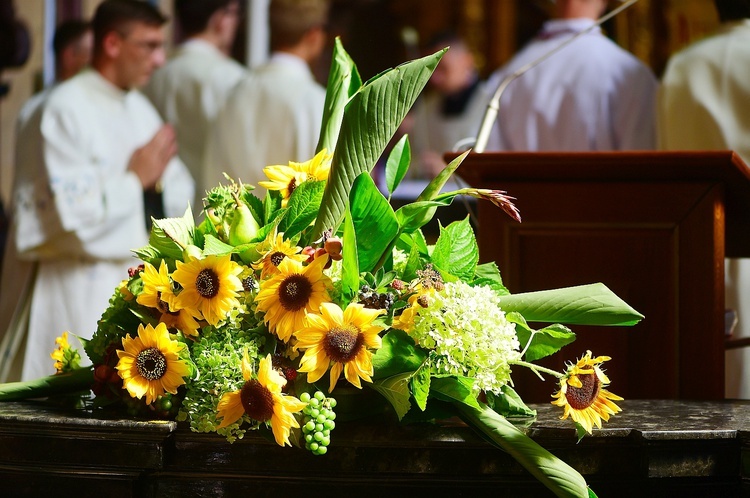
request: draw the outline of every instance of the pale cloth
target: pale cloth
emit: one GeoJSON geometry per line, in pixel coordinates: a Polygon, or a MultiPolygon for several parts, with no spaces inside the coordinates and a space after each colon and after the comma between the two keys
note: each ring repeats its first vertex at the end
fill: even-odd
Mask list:
{"type": "MultiPolygon", "coordinates": [[[[486,150],[529,151],[572,151],[649,150],[655,148],[655,104],[657,81],[651,70],[632,55],[604,36],[597,27],[510,83],[503,93],[498,118],[490,137],[486,150]]],[[[494,73],[488,81],[488,87],[493,93],[506,75],[549,52],[576,33],[589,27],[595,22],[589,19],[555,19],[545,23],[539,35],[525,47],[505,66],[494,73]]]]}
{"type": "MultiPolygon", "coordinates": [[[[750,163],[750,20],[724,24],[716,34],[691,45],[671,57],[665,70],[659,95],[659,144],[662,149],[673,150],[735,150],[746,163],[750,163]]],[[[725,272],[725,306],[737,310],[739,322],[735,331],[735,337],[750,337],[750,259],[726,259],[725,272]]],[[[726,358],[726,397],[750,399],[750,348],[727,351],[726,358]]]]}
{"type": "Polygon", "coordinates": [[[425,92],[415,105],[413,112],[414,119],[413,130],[409,137],[412,150],[413,162],[417,170],[417,177],[430,178],[435,175],[428,171],[421,161],[424,154],[429,153],[437,154],[442,157],[444,153],[454,151],[456,147],[462,150],[473,145],[490,97],[486,92],[485,84],[480,82],[474,89],[461,113],[449,114],[443,112],[444,96],[436,91],[425,92]]]}
{"type": "MultiPolygon", "coordinates": [[[[27,134],[19,139],[14,198],[14,238],[20,260],[38,262],[38,271],[32,287],[27,340],[22,378],[26,380],[54,373],[49,355],[55,346],[54,339],[66,330],[83,338],[90,338],[116,286],[127,277],[127,268],[139,264],[130,251],[148,244],[144,212],[143,191],[138,177],[126,168],[132,152],[150,140],[162,124],[158,113],[144,96],[137,91],[124,92],[112,85],[97,72],[88,70],[61,84],[51,92],[47,101],[29,120],[27,134]]],[[[194,194],[194,181],[181,160],[173,158],[162,177],[164,207],[166,216],[182,216],[194,194]]],[[[0,324],[7,324],[11,319],[3,315],[0,324]]]]}
{"type": "Polygon", "coordinates": [[[219,113],[209,134],[204,165],[203,189],[209,190],[220,183],[227,183],[222,173],[226,172],[232,179],[255,185],[260,181],[267,180],[262,169],[269,165],[282,164],[286,165],[289,161],[302,162],[310,159],[314,156],[320,132],[325,100],[325,89],[316,82],[308,66],[302,59],[287,53],[274,53],[267,63],[252,70],[233,90],[224,107],[219,113]]]}
{"type": "MultiPolygon", "coordinates": [[[[165,121],[173,125],[176,133],[180,157],[196,180],[201,179],[206,140],[211,124],[233,88],[247,72],[245,67],[224,54],[212,44],[200,39],[191,39],[184,43],[166,65],[155,72],[143,92],[150,99],[165,121]]],[[[195,213],[200,212],[203,192],[197,191],[197,197],[193,203],[195,213]]]]}

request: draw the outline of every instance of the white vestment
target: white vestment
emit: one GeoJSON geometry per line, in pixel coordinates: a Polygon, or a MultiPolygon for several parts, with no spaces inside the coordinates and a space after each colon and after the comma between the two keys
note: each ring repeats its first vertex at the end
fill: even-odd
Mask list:
{"type": "MultiPolygon", "coordinates": [[[[693,44],[672,56],[667,64],[659,94],[658,121],[659,147],[668,150],[734,150],[750,165],[750,20],[724,24],[716,34],[693,44]]],[[[739,320],[734,337],[750,337],[750,259],[726,259],[725,274],[725,307],[737,310],[739,320]]],[[[750,398],[750,348],[726,351],[726,396],[730,398],[750,398]]]]}
{"type": "Polygon", "coordinates": [[[282,164],[286,165],[289,161],[302,162],[310,159],[314,156],[320,132],[325,100],[325,89],[316,82],[310,69],[302,59],[287,53],[275,53],[267,63],[252,70],[233,90],[209,133],[204,165],[203,189],[209,190],[220,183],[227,183],[222,173],[226,172],[231,178],[257,186],[258,182],[267,179],[262,169],[269,165],[282,164]]]}
{"type": "MultiPolygon", "coordinates": [[[[157,112],[144,96],[137,91],[124,92],[107,81],[96,71],[88,70],[59,85],[51,92],[45,105],[28,122],[29,135],[23,139],[28,146],[19,147],[14,192],[14,238],[20,259],[38,262],[38,268],[32,289],[26,349],[22,377],[26,380],[54,373],[49,353],[55,348],[54,339],[64,331],[85,338],[91,338],[117,284],[127,277],[127,268],[139,264],[130,251],[148,244],[148,236],[145,222],[143,192],[139,178],[126,167],[134,151],[149,141],[163,124],[157,112]]],[[[194,195],[194,181],[179,158],[173,158],[162,177],[164,210],[167,216],[182,216],[194,195]]],[[[0,317],[0,323],[8,323],[8,318],[0,317]]]]}
{"type": "Polygon", "coordinates": [[[413,129],[409,137],[412,149],[412,157],[420,177],[431,178],[435,175],[426,170],[420,161],[420,157],[426,152],[431,151],[441,156],[445,153],[456,150],[463,150],[473,145],[489,100],[484,83],[478,81],[475,86],[471,87],[470,94],[463,103],[462,109],[457,109],[451,112],[446,109],[446,97],[435,91],[425,92],[416,103],[413,110],[414,122],[413,129]]]}
{"type": "MultiPolygon", "coordinates": [[[[647,150],[655,148],[655,100],[658,82],[649,68],[602,34],[598,28],[594,28],[512,82],[502,94],[499,113],[486,150],[529,151],[570,151],[647,150]]],[[[488,81],[488,93],[492,94],[506,75],[546,54],[575,34],[591,26],[595,22],[590,19],[555,19],[545,23],[539,35],[525,47],[505,66],[494,73],[488,81]]]]}
{"type": "MultiPolygon", "coordinates": [[[[152,102],[164,120],[174,126],[179,149],[178,154],[197,182],[202,176],[202,168],[206,138],[213,120],[226,100],[231,90],[247,72],[245,67],[224,54],[212,44],[199,39],[192,39],[181,45],[175,54],[165,65],[155,72],[143,92],[152,102]]],[[[195,213],[200,212],[203,192],[199,191],[193,204],[195,213]]]]}

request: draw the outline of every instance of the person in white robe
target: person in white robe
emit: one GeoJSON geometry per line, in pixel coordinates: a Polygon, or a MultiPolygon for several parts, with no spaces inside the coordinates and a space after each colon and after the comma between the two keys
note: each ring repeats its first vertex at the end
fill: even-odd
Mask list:
{"type": "Polygon", "coordinates": [[[325,90],[314,78],[309,65],[319,58],[326,44],[325,24],[328,12],[328,0],[271,0],[269,7],[269,18],[272,54],[269,61],[254,69],[234,88],[211,128],[204,158],[203,190],[209,190],[219,184],[226,184],[225,173],[233,179],[257,186],[258,182],[267,179],[262,170],[268,165],[286,164],[290,161],[303,162],[313,157],[320,132],[325,100],[325,90]]]}
{"type": "MultiPolygon", "coordinates": [[[[665,150],[733,150],[750,165],[750,0],[716,0],[715,4],[722,22],[716,33],[690,45],[670,57],[663,76],[659,93],[658,117],[659,147],[665,150]]],[[[733,338],[750,338],[750,258],[726,258],[725,263],[725,306],[736,311],[738,321],[733,338]]],[[[727,350],[726,359],[726,397],[750,399],[750,348],[727,350]]]]}
{"type": "MultiPolygon", "coordinates": [[[[635,57],[615,44],[596,27],[510,83],[502,95],[498,117],[486,147],[486,151],[568,151],[651,150],[655,148],[655,104],[657,81],[651,70],[635,57]]],[[[489,78],[487,86],[493,93],[507,75],[553,50],[575,34],[590,27],[606,10],[607,0],[557,0],[557,17],[545,23],[538,35],[504,66],[489,78]]]]}
{"type": "MultiPolygon", "coordinates": [[[[206,138],[216,115],[226,100],[230,91],[248,71],[245,67],[228,56],[235,38],[240,16],[239,0],[175,0],[175,12],[180,30],[187,38],[163,67],[158,69],[143,90],[159,112],[164,120],[174,126],[177,138],[179,156],[196,179],[201,178],[206,138]]],[[[192,204],[196,213],[200,211],[203,192],[197,192],[197,197],[192,204]]]]}
{"type": "Polygon", "coordinates": [[[414,118],[413,128],[409,134],[416,175],[421,178],[432,179],[447,165],[443,159],[444,153],[472,146],[489,100],[484,83],[479,77],[474,56],[470,49],[460,37],[449,32],[438,36],[427,44],[426,53],[433,53],[444,48],[449,47],[428,81],[428,89],[415,104],[412,114],[414,118]]]}
{"type": "MultiPolygon", "coordinates": [[[[166,19],[150,4],[136,0],[105,0],[97,9],[92,23],[95,35],[93,69],[85,71],[56,87],[50,94],[45,105],[34,114],[37,147],[26,147],[19,150],[24,166],[19,171],[14,194],[14,239],[19,258],[35,262],[37,267],[27,302],[20,306],[28,305],[28,326],[26,331],[7,331],[6,335],[26,332],[22,379],[27,380],[54,373],[50,353],[55,347],[55,338],[65,331],[85,339],[91,337],[114,289],[127,275],[128,268],[139,264],[130,251],[148,244],[145,192],[162,189],[163,211],[168,216],[182,216],[194,194],[194,182],[183,163],[177,158],[174,131],[162,122],[157,112],[146,98],[135,89],[146,82],[155,68],[165,62],[162,27],[166,19]]],[[[13,317],[0,317],[3,323],[14,321],[13,317]]]]}

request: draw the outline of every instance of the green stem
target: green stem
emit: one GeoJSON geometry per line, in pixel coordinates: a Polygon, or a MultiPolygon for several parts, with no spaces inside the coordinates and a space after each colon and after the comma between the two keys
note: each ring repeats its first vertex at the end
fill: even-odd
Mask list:
{"type": "Polygon", "coordinates": [[[532,370],[532,371],[545,373],[549,375],[553,376],[559,379],[563,378],[566,375],[554,370],[531,363],[520,360],[512,360],[507,363],[512,365],[516,365],[523,366],[532,370]]]}
{"type": "Polygon", "coordinates": [[[0,401],[15,401],[47,397],[53,395],[82,391],[90,389],[94,379],[92,367],[83,367],[67,373],[53,375],[29,381],[0,384],[0,401]]]}

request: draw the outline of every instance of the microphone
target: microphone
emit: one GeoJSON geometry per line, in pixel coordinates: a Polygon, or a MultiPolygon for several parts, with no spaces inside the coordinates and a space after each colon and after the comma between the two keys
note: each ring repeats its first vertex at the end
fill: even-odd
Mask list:
{"type": "Polygon", "coordinates": [[[544,61],[580,37],[612,18],[638,1],[639,0],[627,0],[620,6],[598,19],[592,25],[581,31],[576,33],[548,52],[536,59],[526,64],[504,78],[498,86],[494,93],[492,98],[488,104],[473,148],[473,152],[484,153],[493,126],[498,114],[500,98],[510,83],[528,71],[544,61]]]}

